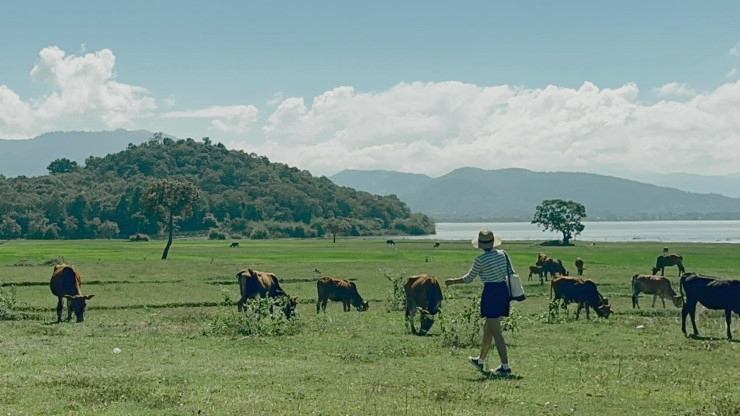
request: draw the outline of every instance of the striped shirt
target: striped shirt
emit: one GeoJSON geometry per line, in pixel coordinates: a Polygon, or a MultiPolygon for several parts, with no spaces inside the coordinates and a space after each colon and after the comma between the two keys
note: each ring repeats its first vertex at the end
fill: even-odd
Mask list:
{"type": "MultiPolygon", "coordinates": [[[[504,250],[493,250],[487,251],[475,258],[472,266],[468,273],[463,276],[464,283],[471,283],[476,276],[480,276],[482,283],[505,282],[507,277],[507,259],[504,250]]],[[[513,265],[512,270],[513,273],[513,265]]]]}

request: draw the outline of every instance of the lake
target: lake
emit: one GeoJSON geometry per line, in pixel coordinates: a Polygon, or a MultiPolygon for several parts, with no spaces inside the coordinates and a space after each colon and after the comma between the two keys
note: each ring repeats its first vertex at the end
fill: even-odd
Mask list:
{"type": "MultiPolygon", "coordinates": [[[[583,222],[585,229],[574,241],[610,241],[614,242],[637,241],[716,243],[740,243],[740,220],[714,220],[710,221],[630,221],[608,222],[583,222]]],[[[526,222],[494,222],[490,223],[436,223],[437,234],[432,236],[406,237],[411,238],[450,240],[468,240],[473,238],[482,227],[489,227],[504,240],[553,240],[562,238],[562,233],[544,232],[536,225],[526,222]]]]}

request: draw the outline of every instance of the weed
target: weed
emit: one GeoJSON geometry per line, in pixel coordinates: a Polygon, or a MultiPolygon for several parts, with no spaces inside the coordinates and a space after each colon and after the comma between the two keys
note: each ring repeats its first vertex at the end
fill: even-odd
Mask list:
{"type": "Polygon", "coordinates": [[[403,272],[396,274],[390,269],[385,269],[383,272],[384,276],[392,285],[392,287],[388,294],[387,298],[386,307],[388,312],[392,311],[405,310],[405,305],[406,303],[404,286],[405,282],[405,272],[403,272]]]}
{"type": "Polygon", "coordinates": [[[508,331],[513,333],[519,330],[519,323],[522,319],[522,315],[520,314],[518,308],[510,308],[510,312],[509,316],[501,319],[501,326],[503,331],[506,332],[508,331]]]}
{"type": "Polygon", "coordinates": [[[567,310],[563,304],[562,306],[559,300],[554,299],[548,302],[548,310],[540,315],[540,322],[550,324],[562,323],[566,322],[567,314],[567,310]]]}
{"type": "Polygon", "coordinates": [[[298,317],[295,310],[290,320],[286,318],[282,310],[282,300],[271,298],[258,298],[249,300],[245,303],[243,313],[230,308],[217,312],[203,330],[203,335],[216,336],[223,335],[232,337],[245,336],[270,336],[293,335],[299,332],[298,317]]]}
{"type": "Polygon", "coordinates": [[[440,311],[439,318],[442,337],[442,343],[444,346],[465,347],[473,347],[479,345],[483,323],[483,318],[480,317],[479,300],[474,297],[469,304],[459,313],[451,313],[440,311]]]}
{"type": "Polygon", "coordinates": [[[16,296],[16,288],[12,286],[7,290],[0,288],[0,320],[11,320],[16,319],[16,314],[12,311],[19,306],[16,296]]]}

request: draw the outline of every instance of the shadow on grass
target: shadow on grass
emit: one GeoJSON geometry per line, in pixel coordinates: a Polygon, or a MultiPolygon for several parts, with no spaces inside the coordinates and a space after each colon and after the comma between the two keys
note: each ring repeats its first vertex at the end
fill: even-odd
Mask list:
{"type": "Polygon", "coordinates": [[[481,376],[476,378],[468,378],[468,381],[475,382],[487,382],[492,380],[511,381],[518,381],[524,379],[523,376],[514,374],[506,375],[501,375],[493,373],[487,372],[485,373],[480,373],[481,376]]]}
{"type": "Polygon", "coordinates": [[[696,340],[707,341],[728,341],[734,343],[740,343],[740,339],[728,339],[725,337],[718,337],[706,336],[694,335],[692,334],[687,336],[688,338],[696,340]]]}

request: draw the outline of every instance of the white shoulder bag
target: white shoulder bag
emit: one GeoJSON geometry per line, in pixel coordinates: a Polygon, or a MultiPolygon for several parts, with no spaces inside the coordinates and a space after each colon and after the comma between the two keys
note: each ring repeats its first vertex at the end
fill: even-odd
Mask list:
{"type": "Polygon", "coordinates": [[[504,251],[507,263],[507,283],[510,295],[510,299],[517,301],[522,301],[526,299],[521,279],[520,279],[519,275],[515,274],[510,260],[508,254],[504,251]]]}

